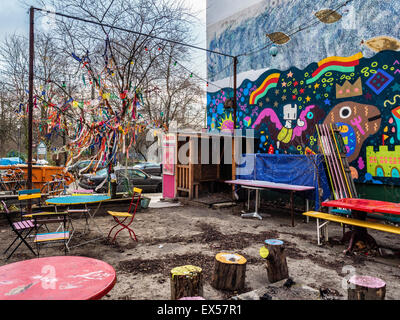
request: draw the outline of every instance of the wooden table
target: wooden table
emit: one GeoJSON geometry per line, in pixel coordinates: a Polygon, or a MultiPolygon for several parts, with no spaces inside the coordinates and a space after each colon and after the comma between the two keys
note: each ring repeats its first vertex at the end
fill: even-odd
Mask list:
{"type": "Polygon", "coordinates": [[[113,267],[105,262],[91,258],[75,256],[54,256],[56,257],[35,258],[5,265],[0,268],[0,300],[96,300],[102,297],[112,289],[116,282],[116,273],[113,267]]]}
{"type": "Polygon", "coordinates": [[[240,216],[245,217],[253,217],[257,218],[261,220],[263,218],[258,214],[259,191],[265,189],[277,189],[290,191],[290,199],[291,215],[292,227],[294,227],[294,200],[293,202],[294,193],[297,192],[315,190],[315,187],[311,186],[292,185],[290,184],[276,183],[267,181],[257,180],[251,180],[238,179],[234,180],[229,180],[224,183],[241,185],[244,188],[254,190],[256,191],[255,207],[255,211],[251,213],[244,213],[240,216]]]}
{"type": "Polygon", "coordinates": [[[383,201],[366,199],[352,198],[342,198],[344,199],[332,200],[326,201],[322,203],[323,206],[332,207],[337,207],[370,213],[385,213],[389,214],[400,215],[400,203],[396,203],[383,201]]]}
{"type": "MultiPolygon", "coordinates": [[[[396,203],[376,200],[353,198],[342,198],[344,199],[331,200],[323,202],[321,206],[349,209],[351,210],[353,218],[365,221],[368,213],[381,214],[383,213],[396,215],[400,215],[400,204],[396,203]]],[[[374,247],[377,246],[375,239],[369,235],[366,228],[355,227],[355,229],[350,231],[343,236],[342,241],[345,241],[349,240],[349,246],[346,250],[346,252],[351,252],[357,240],[362,240],[374,247]]]]}

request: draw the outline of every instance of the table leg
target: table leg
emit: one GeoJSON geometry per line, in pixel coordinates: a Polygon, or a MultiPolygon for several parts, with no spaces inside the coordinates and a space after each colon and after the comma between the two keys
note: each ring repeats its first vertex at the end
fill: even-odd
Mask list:
{"type": "MultiPolygon", "coordinates": [[[[306,197],[306,212],[310,211],[309,210],[309,201],[306,197]]],[[[306,216],[306,223],[309,223],[309,216],[306,216]]]]}
{"type": "Polygon", "coordinates": [[[293,197],[294,192],[292,190],[290,193],[290,199],[291,213],[291,217],[292,227],[294,227],[294,199],[293,201],[294,195],[293,197]]]}
{"type": "Polygon", "coordinates": [[[102,233],[103,233],[102,231],[96,223],[95,224],[94,218],[99,209],[101,205],[101,202],[100,202],[97,207],[93,213],[94,214],[90,214],[90,211],[87,212],[89,212],[89,216],[92,222],[96,227],[99,232],[102,233]]]}
{"type": "MultiPolygon", "coordinates": [[[[103,232],[101,230],[97,224],[95,223],[94,218],[95,215],[99,209],[101,205],[101,203],[100,201],[97,207],[93,213],[94,214],[90,214],[90,212],[88,209],[87,213],[89,216],[89,218],[91,221],[95,226],[100,233],[103,234],[103,232]]],[[[83,242],[73,246],[73,247],[77,247],[85,244],[99,240],[104,238],[104,237],[102,234],[102,236],[94,239],[83,242]]],[[[87,220],[87,225],[89,229],[89,224],[87,220]]],[[[87,208],[87,204],[85,204],[86,210],[87,208]]],[[[90,232],[90,229],[89,230],[90,232]]]]}
{"type": "Polygon", "coordinates": [[[259,190],[257,189],[255,189],[256,193],[255,206],[255,211],[251,213],[245,213],[241,214],[241,217],[250,217],[257,218],[261,220],[262,220],[262,217],[259,215],[258,210],[259,194],[259,190]]]}
{"type": "MultiPolygon", "coordinates": [[[[352,250],[354,249],[354,245],[359,241],[363,241],[366,245],[372,248],[378,248],[376,240],[368,233],[367,228],[359,227],[354,227],[354,229],[347,232],[343,235],[341,242],[345,242],[349,241],[349,244],[347,248],[344,252],[346,254],[351,254],[352,250]]],[[[352,210],[352,218],[353,218],[365,221],[367,217],[367,213],[362,211],[352,210]]]]}
{"type": "Polygon", "coordinates": [[[246,189],[248,190],[248,195],[247,208],[248,212],[250,209],[250,194],[251,190],[250,189],[246,189]]]}
{"type": "MultiPolygon", "coordinates": [[[[251,189],[248,189],[247,187],[248,193],[247,206],[247,213],[249,210],[250,212],[250,195],[251,189]]],[[[244,214],[246,213],[246,211],[244,210],[240,211],[244,214]]]]}

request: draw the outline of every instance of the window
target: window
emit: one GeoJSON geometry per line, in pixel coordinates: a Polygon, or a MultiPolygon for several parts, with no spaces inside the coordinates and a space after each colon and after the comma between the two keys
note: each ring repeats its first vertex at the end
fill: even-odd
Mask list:
{"type": "Polygon", "coordinates": [[[132,176],[135,178],[146,178],[146,176],[143,172],[136,170],[132,170],[132,176]]]}
{"type": "Polygon", "coordinates": [[[155,169],[160,168],[160,165],[158,164],[150,164],[146,165],[146,168],[154,168],[155,169]]]}
{"type": "Polygon", "coordinates": [[[78,165],[79,170],[80,169],[81,169],[85,168],[88,164],[89,166],[89,161],[85,161],[81,163],[78,165]]]}

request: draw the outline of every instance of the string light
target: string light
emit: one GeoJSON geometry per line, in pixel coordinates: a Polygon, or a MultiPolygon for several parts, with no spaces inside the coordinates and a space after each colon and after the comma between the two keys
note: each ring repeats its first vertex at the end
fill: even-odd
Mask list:
{"type": "MultiPolygon", "coordinates": [[[[320,23],[320,22],[319,18],[313,17],[307,22],[309,23],[304,23],[292,29],[287,32],[287,36],[286,34],[279,38],[276,40],[281,40],[285,37],[289,36],[290,37],[302,31],[310,28],[320,23]]],[[[261,48],[255,49],[249,52],[245,52],[238,55],[236,56],[238,57],[243,56],[247,56],[252,55],[264,50],[269,47],[273,46],[275,42],[271,41],[261,48]]],[[[343,7],[347,6],[349,3],[353,1],[354,0],[346,0],[346,1],[339,5],[331,11],[337,11],[343,7]]],[[[330,15],[332,15],[331,14],[330,10],[322,17],[326,17],[330,15]]]]}
{"type": "MultiPolygon", "coordinates": [[[[193,78],[193,76],[195,76],[200,80],[206,83],[207,88],[208,87],[210,82],[207,80],[197,75],[192,72],[187,68],[180,63],[179,64],[176,60],[174,63],[174,67],[175,66],[178,64],[184,69],[190,73],[190,77],[193,78]]],[[[223,88],[212,83],[213,85],[214,86],[222,90],[223,88]]]]}

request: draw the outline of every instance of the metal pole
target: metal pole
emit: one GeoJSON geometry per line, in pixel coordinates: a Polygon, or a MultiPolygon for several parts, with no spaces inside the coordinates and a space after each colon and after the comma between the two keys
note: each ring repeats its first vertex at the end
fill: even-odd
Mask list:
{"type": "MultiPolygon", "coordinates": [[[[29,47],[29,103],[28,114],[29,112],[28,121],[28,167],[27,188],[32,190],[32,147],[33,115],[33,95],[34,87],[33,89],[34,73],[34,9],[32,6],[30,9],[30,24],[29,47]]],[[[32,204],[30,199],[28,202],[28,214],[32,213],[32,204]]]]}
{"type": "MultiPolygon", "coordinates": [[[[233,127],[232,148],[232,180],[236,180],[236,172],[235,141],[235,134],[237,119],[237,111],[236,113],[237,107],[237,65],[238,61],[237,56],[233,57],[233,114],[233,127]]],[[[234,193],[235,186],[236,185],[232,184],[232,190],[234,193]]]]}
{"type": "Polygon", "coordinates": [[[21,157],[21,126],[19,126],[19,140],[18,144],[19,152],[19,157],[21,157]]]}
{"type": "Polygon", "coordinates": [[[237,66],[238,60],[236,56],[235,55],[233,62],[233,74],[234,88],[233,97],[234,101],[233,101],[234,119],[234,129],[236,129],[237,115],[237,111],[236,113],[237,107],[237,66]]]}

